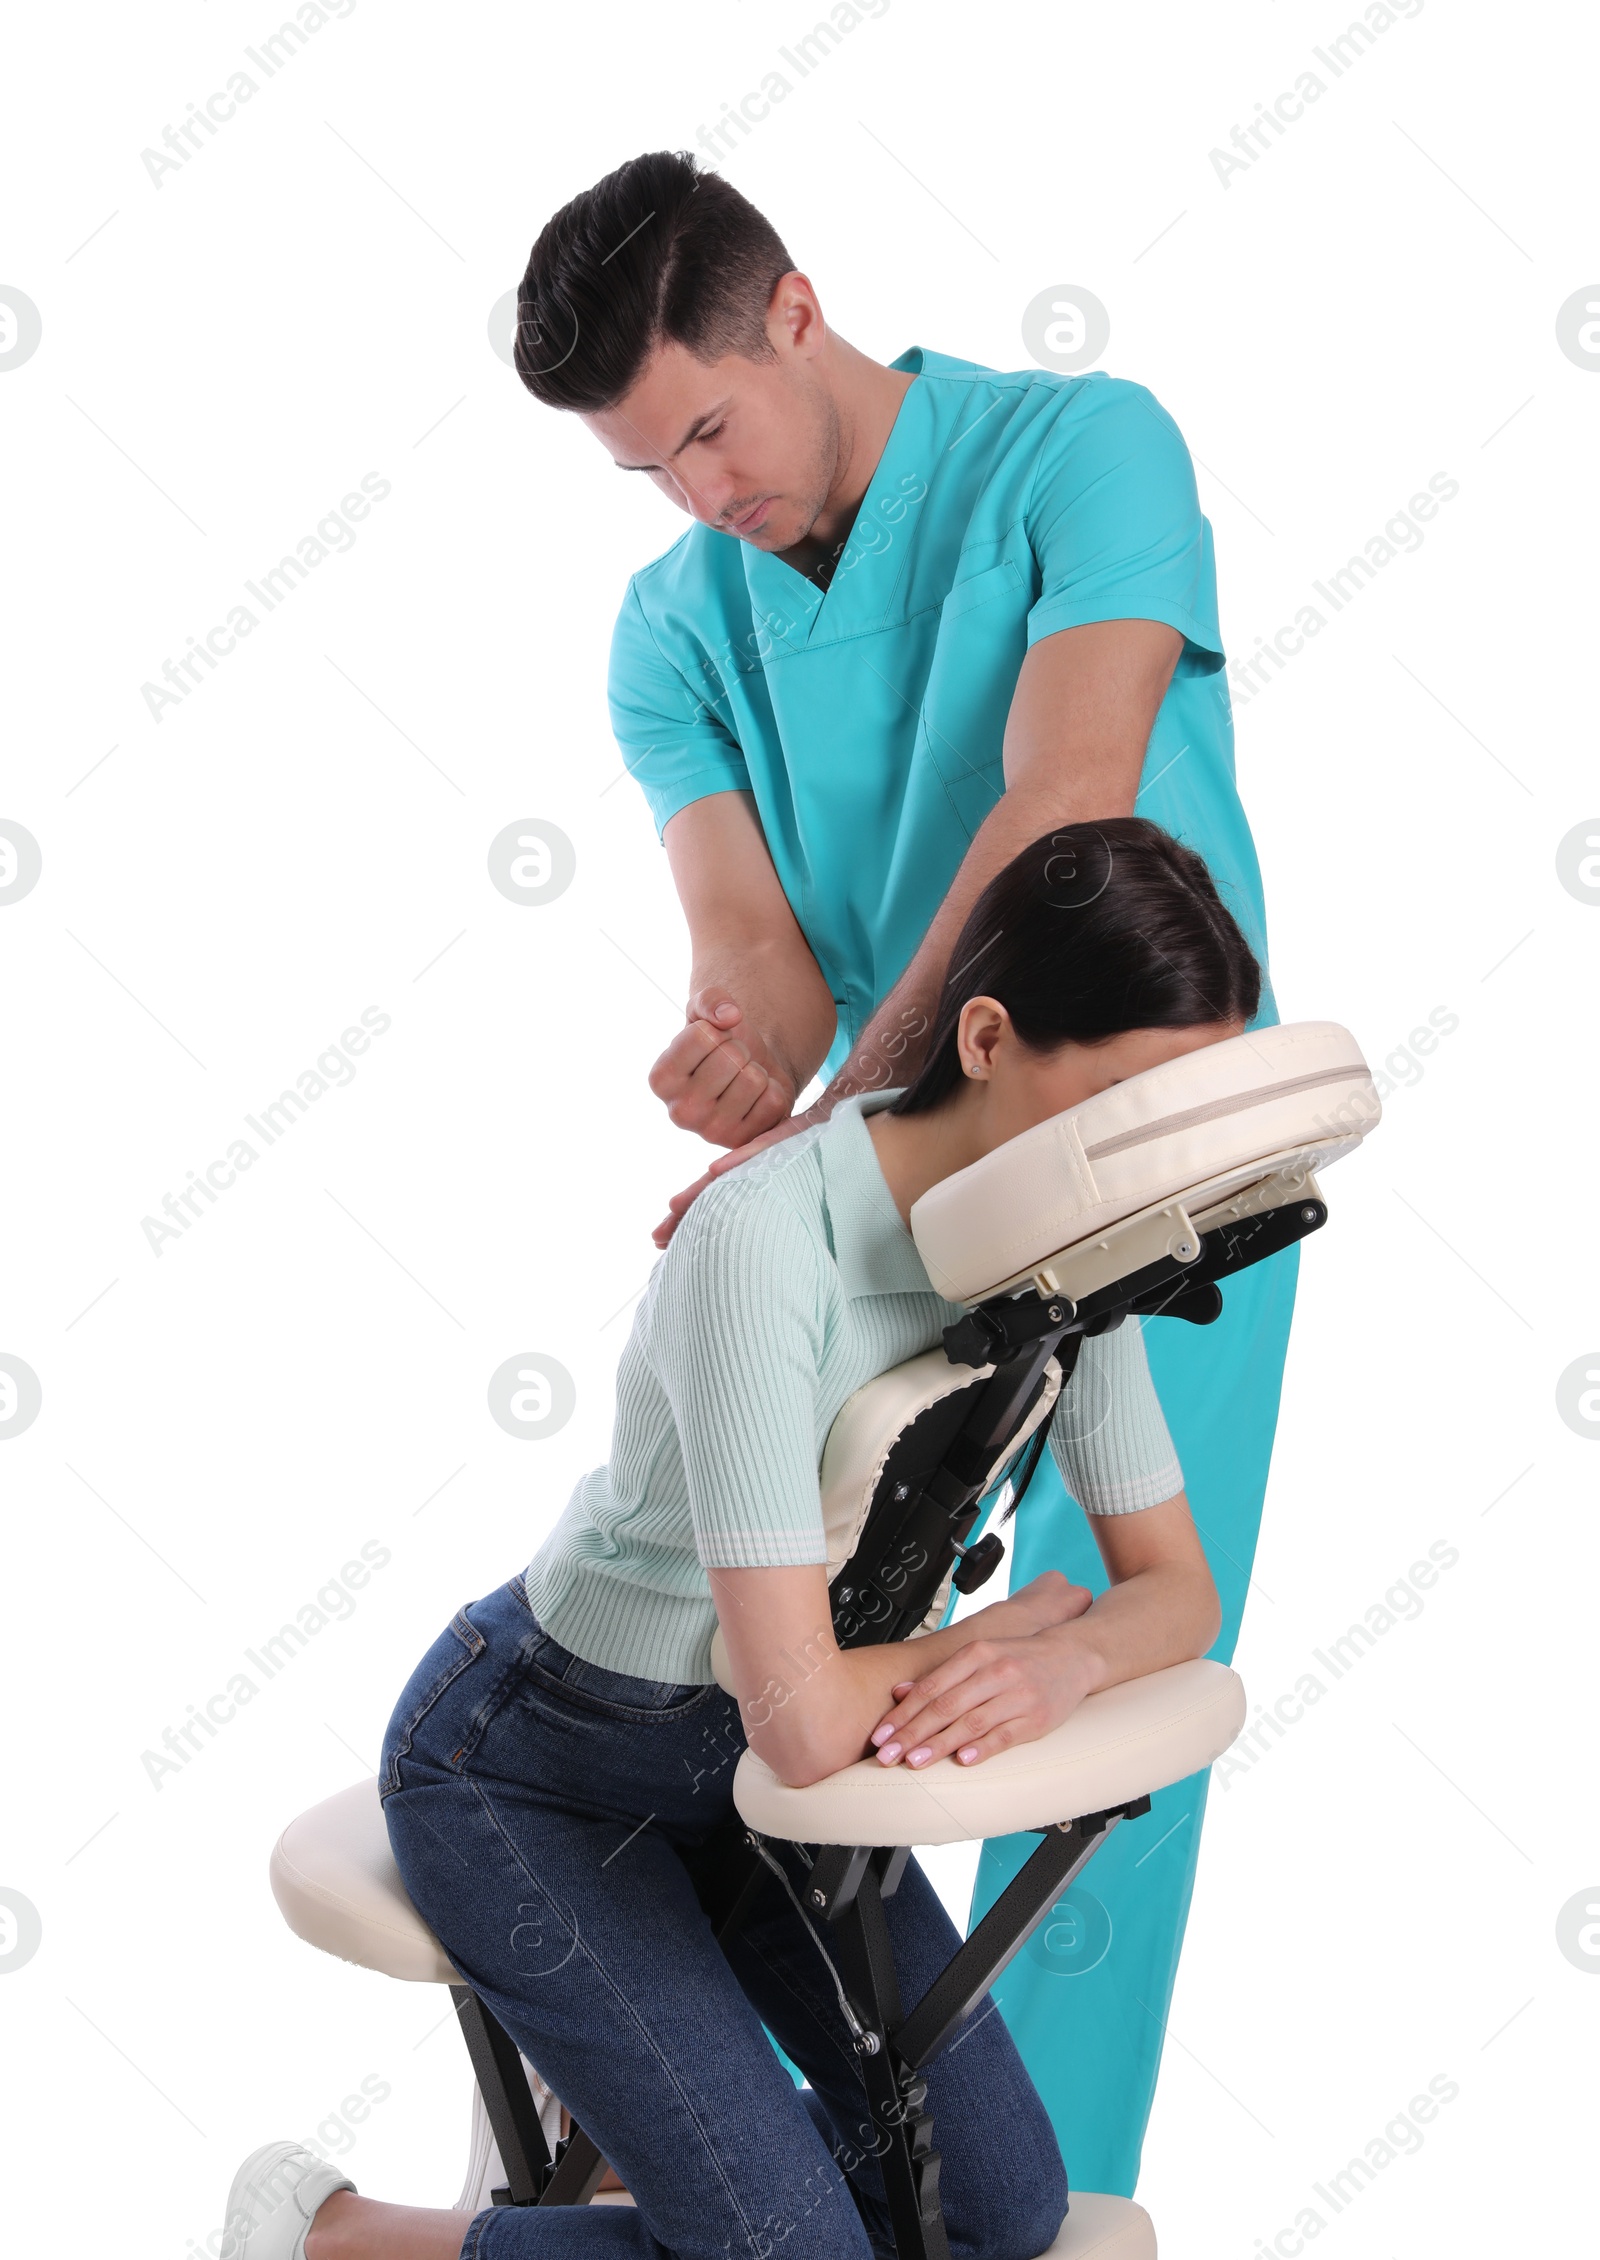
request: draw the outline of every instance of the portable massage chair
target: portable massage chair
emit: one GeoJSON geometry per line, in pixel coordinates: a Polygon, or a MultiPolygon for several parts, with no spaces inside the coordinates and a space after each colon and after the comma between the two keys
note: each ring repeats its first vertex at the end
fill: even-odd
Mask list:
{"type": "MultiPolygon", "coordinates": [[[[1267,1028],[1177,1057],[1042,1123],[929,1189],[911,1210],[911,1230],[933,1286],[966,1309],[934,1349],[870,1381],[843,1406],[828,1434],[820,1475],[835,1635],[843,1647],[915,1637],[943,1621],[952,1590],[974,1591],[1004,1556],[998,1536],[972,1534],[993,1503],[1022,1495],[1085,1337],[1146,1316],[1213,1322],[1228,1278],[1321,1227],[1327,1213],[1314,1172],[1355,1147],[1380,1118],[1379,1100],[1356,1043],[1341,1026],[1319,1022],[1267,1028]]],[[[700,1896],[719,1937],[730,1936],[772,1868],[771,1840],[798,1846],[810,1873],[795,1902],[830,1965],[858,2055],[900,2260],[949,2260],[924,2073],[1114,1827],[1147,1813],[1152,1793],[1211,1764],[1232,1742],[1246,1716],[1243,1684],[1224,1664],[1196,1659],[1090,1695],[1059,1728],[967,1768],[946,1757],[916,1771],[866,1758],[807,1788],[787,1787],[751,1749],[741,1755],[733,1786],[738,1818],[700,1896]],[[882,1909],[914,1848],[1020,1833],[1042,1840],[921,2001],[901,2003],[882,1909]]],[[[390,1854],[376,1780],[331,1796],[288,1826],[272,1855],[271,1886],[290,1928],[319,1948],[394,1977],[449,1985],[476,2074],[473,2154],[460,2207],[591,2202],[606,2162],[579,2126],[561,2136],[559,2104],[482,2001],[463,1983],[407,1898],[390,1854]]],[[[1130,2200],[1076,2191],[1050,2260],[1152,2260],[1156,2243],[1148,2214],[1130,2200]]],[[[732,1692],[720,1631],[711,1651],[717,1681],[732,1692]]]]}

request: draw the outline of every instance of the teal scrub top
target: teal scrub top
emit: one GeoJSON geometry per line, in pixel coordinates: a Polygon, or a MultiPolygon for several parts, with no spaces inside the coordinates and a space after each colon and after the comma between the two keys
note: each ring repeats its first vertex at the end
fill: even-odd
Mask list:
{"type": "MultiPolygon", "coordinates": [[[[1099,372],[1069,377],[1035,368],[1006,374],[914,346],[890,365],[914,374],[827,591],[774,555],[699,523],[631,579],[614,632],[607,690],[616,737],[660,830],[688,802],[735,788],[752,793],[777,874],[838,1006],[838,1030],[821,1074],[830,1080],[923,939],[981,822],[1005,791],[1001,749],[1011,697],[1027,650],[1041,638],[1075,626],[1127,617],[1165,621],[1185,642],[1150,738],[1136,808],[1200,852],[1265,970],[1265,916],[1257,857],[1236,789],[1231,711],[1218,621],[1211,528],[1201,511],[1190,456],[1174,421],[1144,387],[1099,372]]],[[[1269,987],[1257,1020],[1276,1019],[1269,987]]]]}

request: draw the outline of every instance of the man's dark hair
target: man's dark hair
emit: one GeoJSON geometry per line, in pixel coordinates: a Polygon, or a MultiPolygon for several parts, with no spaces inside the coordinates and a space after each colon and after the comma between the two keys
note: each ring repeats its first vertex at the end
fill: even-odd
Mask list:
{"type": "Polygon", "coordinates": [[[1199,856],[1149,820],[1131,817],[1066,824],[1030,844],[990,880],[976,900],[954,948],[921,1069],[889,1111],[898,1114],[922,1113],[944,1102],[962,1082],[956,1030],[962,1008],[974,996],[991,996],[1005,1006],[1022,1044],[1044,1054],[1070,1041],[1090,1045],[1132,1030],[1194,1026],[1253,1017],[1260,1000],[1261,969],[1199,856]]]}
{"type": "Polygon", "coordinates": [[[515,366],[524,384],[541,403],[570,410],[595,411],[612,406],[634,386],[650,354],[663,342],[676,342],[707,364],[733,352],[753,361],[774,359],[765,321],[774,286],[795,264],[771,224],[734,186],[686,152],[660,151],[635,157],[571,200],[547,222],[535,243],[519,290],[515,366]]]}

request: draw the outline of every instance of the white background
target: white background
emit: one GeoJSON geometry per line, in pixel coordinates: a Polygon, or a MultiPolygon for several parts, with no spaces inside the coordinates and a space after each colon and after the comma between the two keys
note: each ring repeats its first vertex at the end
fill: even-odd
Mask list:
{"type": "MultiPolygon", "coordinates": [[[[397,1689],[453,1610],[519,1568],[608,1437],[611,1378],[666,1200],[707,1152],[665,1121],[644,1076],[681,1016],[687,944],[663,854],[607,731],[603,662],[625,579],[682,529],[647,481],[619,478],[579,424],[535,406],[491,349],[486,322],[553,208],[640,149],[685,146],[816,20],[797,0],[722,0],[676,13],[355,4],[157,187],[140,158],[283,20],[242,0],[14,15],[6,58],[4,282],[40,308],[41,346],[0,378],[6,449],[6,817],[41,843],[42,878],[0,917],[9,1062],[0,1348],[38,1374],[43,1410],[4,1450],[6,1754],[0,1881],[39,1909],[40,1951],[0,1977],[10,2241],[178,2258],[219,2226],[232,2168],[260,2140],[311,2133],[368,2074],[391,2088],[347,2153],[365,2192],[448,2204],[464,2165],[468,2072],[443,1993],[352,1970],[293,1939],[267,1893],[266,1857],[291,1814],[370,1770],[397,1689]],[[391,1553],[358,1601],[159,1789],[141,1759],[368,1540],[391,1553]],[[157,723],[140,693],[369,472],[391,484],[358,533],[157,723]],[[158,1256],[140,1226],[372,1005],[393,1024],[336,1088],[158,1256]],[[488,1375],[533,1350],[571,1371],[578,1409],[548,1442],[516,1440],[488,1417],[488,1375]],[[577,880],[545,908],[514,905],[488,884],[489,840],[533,817],[571,836],[577,880]]],[[[1600,1978],[1558,1951],[1557,1913],[1600,1877],[1592,1781],[1596,1443],[1557,1417],[1557,1379],[1597,1344],[1589,1122],[1599,910],[1558,883],[1556,846],[1598,806],[1591,683],[1596,373],[1557,348],[1556,309],[1595,280],[1592,41],[1577,12],[1414,8],[1226,186],[1208,157],[1350,20],[1331,4],[982,10],[898,0],[865,21],[727,159],[852,343],[885,362],[912,344],[1017,368],[1023,307],[1056,283],[1092,289],[1112,314],[1105,368],[1149,384],[1186,433],[1215,532],[1225,640],[1246,655],[1439,471],[1460,494],[1237,718],[1241,782],[1262,855],[1283,1016],[1340,1018],[1402,1083],[1373,1142],[1331,1178],[1332,1225],[1306,1252],[1264,1531],[1238,1665],[1270,1705],[1438,1539],[1460,1559],[1305,1718],[1215,1792],[1141,2188],[1169,2255],[1254,2255],[1438,2073],[1460,2094],[1322,2234],[1346,2255],[1577,2248],[1600,1978]],[[1426,1059],[1403,1050],[1437,1007],[1460,1022],[1426,1059]]],[[[968,1862],[940,1877],[964,1917],[968,1862]]]]}

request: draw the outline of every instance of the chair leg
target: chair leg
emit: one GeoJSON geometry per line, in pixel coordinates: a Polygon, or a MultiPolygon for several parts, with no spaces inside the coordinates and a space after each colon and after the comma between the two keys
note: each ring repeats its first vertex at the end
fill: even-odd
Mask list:
{"type": "MultiPolygon", "coordinates": [[[[902,2009],[883,1903],[899,1887],[910,1848],[851,1846],[801,1847],[811,1866],[798,1906],[812,1925],[818,1920],[834,1933],[837,1975],[859,2029],[855,2046],[872,2120],[898,2260],[951,2260],[939,2191],[940,2154],[934,2147],[923,2067],[936,2057],[1115,1825],[1150,1811],[1149,1797],[1041,1831],[1043,1841],[908,2016],[902,2009]]],[[[746,1853],[713,1861],[696,1885],[702,1904],[721,1942],[735,1931],[765,1870],[755,1832],[745,1832],[746,1853]]]]}
{"type": "Polygon", "coordinates": [[[507,2179],[508,2202],[517,2205],[535,2204],[552,2168],[551,2157],[516,2045],[483,2001],[468,1986],[452,1985],[450,1990],[484,2106],[507,2179]]]}
{"type": "Polygon", "coordinates": [[[518,2206],[587,2204],[607,2171],[607,2160],[574,2120],[567,2137],[558,2141],[553,2159],[516,2045],[486,2005],[469,1987],[450,1987],[486,2114],[507,2179],[505,2188],[491,2191],[492,2203],[518,2206]]]}
{"type": "Polygon", "coordinates": [[[491,2156],[497,2157],[481,2091],[474,2078],[472,2094],[468,2168],[462,2189],[453,2210],[473,2216],[489,2202],[489,2190],[492,2186],[490,2167],[491,2156]]]}
{"type": "Polygon", "coordinates": [[[700,1904],[720,1944],[737,1931],[769,1872],[755,1849],[754,1834],[737,1817],[721,1825],[688,1864],[691,1880],[700,1904]]]}
{"type": "Polygon", "coordinates": [[[861,2025],[855,2044],[870,2109],[898,2260],[951,2260],[939,2192],[940,2153],[935,2149],[923,2068],[937,2056],[1116,1824],[1150,1811],[1149,1797],[1042,1831],[1043,1841],[908,2017],[903,2013],[883,1902],[899,1885],[909,1855],[906,1847],[818,1847],[803,1895],[810,1908],[835,1935],[838,1977],[861,2025]]]}
{"type": "Polygon", "coordinates": [[[895,2045],[912,2064],[923,2067],[941,2052],[962,2022],[1048,1914],[1055,1901],[1119,1822],[1148,1813],[1151,1799],[1145,1796],[1123,1806],[1045,1830],[1045,1838],[894,2034],[895,2045]]]}
{"type": "MultiPolygon", "coordinates": [[[[453,2210],[472,2216],[494,2203],[509,2203],[510,2193],[485,2106],[483,2095],[474,2077],[471,2094],[469,2159],[464,2183],[453,2210]]],[[[546,2145],[555,2156],[561,2141],[561,2104],[523,2057],[522,2068],[533,2093],[546,2145]]]]}
{"type": "MultiPolygon", "coordinates": [[[[892,1955],[880,1900],[898,1888],[910,1848],[832,1847],[799,1847],[809,1864],[806,1920],[838,1925],[840,1983],[866,2020],[856,2047],[874,2126],[874,2151],[881,2161],[898,2260],[951,2260],[938,2192],[939,2157],[931,2142],[931,2117],[923,2111],[927,2087],[885,2043],[901,2016],[892,1955]]],[[[732,1937],[771,1871],[759,1854],[760,1837],[741,1825],[712,1846],[712,1857],[701,1863],[695,1887],[720,1944],[732,1937]]]]}
{"type": "MultiPolygon", "coordinates": [[[[519,2206],[588,2204],[607,2170],[607,2160],[575,2120],[567,2137],[548,2143],[515,2043],[473,1990],[460,1985],[449,1988],[474,2070],[479,2098],[506,2176],[506,2187],[491,2191],[493,2203],[519,2206]]],[[[748,1833],[740,1826],[728,1830],[698,1882],[703,1902],[719,1938],[737,1928],[767,1872],[753,1851],[748,1833]]],[[[487,2141],[480,2145],[476,2121],[468,2177],[460,2208],[464,2210],[482,2181],[487,2141]]]]}
{"type": "Polygon", "coordinates": [[[933,2147],[933,2118],[924,2108],[928,2083],[894,2043],[902,2018],[892,1950],[882,1906],[880,1878],[892,1869],[895,1884],[902,1866],[890,1849],[874,1852],[852,1879],[845,1903],[828,1919],[834,1923],[841,1977],[850,1995],[870,2021],[855,2045],[875,2134],[873,2147],[880,2163],[898,2260],[951,2260],[939,2192],[940,2153],[933,2147]]]}

